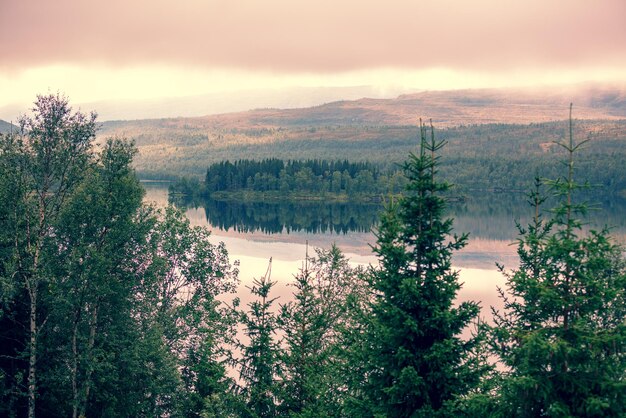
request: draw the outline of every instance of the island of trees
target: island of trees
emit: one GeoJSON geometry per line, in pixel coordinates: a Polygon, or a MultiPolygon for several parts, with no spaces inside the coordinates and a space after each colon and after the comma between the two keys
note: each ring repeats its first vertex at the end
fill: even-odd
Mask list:
{"type": "MultiPolygon", "coordinates": [[[[95,149],[96,116],[73,112],[64,96],[38,96],[33,115],[21,118],[19,131],[0,136],[0,415],[11,417],[99,416],[244,417],[539,417],[623,417],[626,413],[626,321],[626,262],[623,249],[612,240],[609,229],[586,231],[579,218],[587,208],[578,199],[580,184],[575,181],[576,157],[583,142],[576,142],[570,126],[568,139],[559,144],[565,164],[563,174],[551,180],[538,179],[529,194],[532,222],[518,227],[518,266],[501,266],[507,285],[501,291],[504,307],[489,321],[480,320],[478,301],[456,302],[461,284],[450,257],[467,243],[468,235],[454,233],[453,221],[445,216],[448,183],[439,179],[440,156],[445,143],[436,139],[434,129],[421,126],[417,148],[400,168],[406,185],[401,195],[389,202],[381,214],[373,249],[380,263],[366,268],[352,268],[338,248],[319,249],[305,258],[302,269],[294,275],[292,300],[282,303],[274,297],[270,261],[249,289],[253,300],[243,307],[238,298],[222,297],[237,290],[238,262],[229,260],[225,245],[209,243],[207,229],[192,226],[174,206],[159,210],[142,203],[143,192],[131,165],[135,151],[132,144],[114,137],[95,149]],[[556,197],[556,207],[547,207],[546,196],[556,197]]],[[[293,173],[314,169],[304,164],[293,173]]]]}
{"type": "Polygon", "coordinates": [[[259,200],[296,200],[319,199],[341,201],[353,200],[379,201],[382,194],[401,192],[406,182],[404,177],[398,168],[394,170],[382,172],[377,164],[362,162],[311,160],[282,160],[273,158],[259,161],[251,160],[224,161],[209,166],[203,184],[192,178],[182,178],[170,186],[170,191],[173,195],[180,194],[185,196],[218,199],[259,200]]]}

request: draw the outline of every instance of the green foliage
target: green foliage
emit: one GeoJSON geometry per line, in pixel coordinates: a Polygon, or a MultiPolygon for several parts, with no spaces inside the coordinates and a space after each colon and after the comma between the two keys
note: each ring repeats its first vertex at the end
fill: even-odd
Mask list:
{"type": "Polygon", "coordinates": [[[343,394],[346,381],[341,372],[345,358],[343,354],[344,347],[340,332],[341,327],[348,326],[348,301],[358,296],[364,285],[360,278],[362,270],[350,268],[346,259],[335,245],[328,250],[316,249],[317,257],[306,259],[304,267],[294,279],[294,300],[282,306],[279,321],[280,328],[283,334],[282,344],[285,348],[281,366],[282,373],[280,413],[284,415],[298,417],[336,416],[343,407],[343,394]]]}
{"type": "Polygon", "coordinates": [[[154,257],[151,261],[151,282],[145,281],[142,290],[145,300],[151,299],[152,312],[148,313],[163,327],[163,331],[169,345],[177,352],[184,352],[188,338],[193,335],[197,327],[205,326],[202,315],[212,311],[216,296],[222,293],[234,291],[238,282],[236,264],[234,270],[228,259],[228,254],[223,243],[214,246],[209,240],[209,231],[202,227],[191,227],[190,223],[181,211],[169,205],[149,237],[149,242],[153,247],[154,257]]]}
{"type": "Polygon", "coordinates": [[[8,279],[2,280],[20,300],[28,300],[27,317],[14,317],[13,322],[27,328],[27,344],[12,344],[10,356],[14,358],[23,356],[28,358],[27,373],[12,372],[11,374],[21,379],[26,375],[26,382],[21,382],[16,379],[14,383],[27,388],[28,416],[35,417],[38,386],[38,360],[39,340],[42,325],[47,321],[46,303],[48,286],[54,286],[57,278],[51,275],[46,262],[56,250],[53,231],[58,221],[59,215],[68,197],[82,181],[84,172],[91,159],[90,147],[95,135],[95,113],[87,116],[79,112],[72,113],[67,98],[57,95],[37,96],[32,116],[20,117],[20,133],[2,136],[2,168],[12,186],[4,187],[2,191],[10,194],[0,197],[6,201],[5,207],[7,216],[2,220],[7,222],[5,239],[13,244],[11,250],[6,252],[3,262],[8,279]]]}
{"type": "Polygon", "coordinates": [[[224,315],[216,296],[234,291],[238,283],[238,263],[231,264],[223,243],[214,246],[209,240],[209,230],[201,227],[192,227],[181,211],[170,206],[165,209],[147,238],[150,250],[147,271],[135,297],[142,301],[140,315],[146,325],[159,330],[169,353],[174,356],[176,367],[181,370],[182,391],[173,391],[179,403],[174,410],[184,416],[193,416],[193,413],[204,409],[221,408],[220,403],[225,401],[225,389],[233,383],[226,375],[226,363],[230,356],[226,347],[232,337],[232,318],[224,315]]]}
{"type": "Polygon", "coordinates": [[[130,166],[134,152],[132,145],[118,140],[110,140],[85,175],[85,179],[69,198],[61,213],[55,234],[58,249],[46,262],[51,274],[59,279],[49,285],[51,303],[48,321],[55,325],[67,322],[66,326],[46,327],[41,336],[45,354],[54,348],[58,355],[46,355],[46,378],[47,387],[42,400],[55,397],[59,389],[70,389],[61,383],[67,381],[71,382],[72,415],[84,415],[87,410],[87,403],[100,369],[105,366],[97,354],[105,344],[101,334],[107,334],[109,338],[124,339],[124,329],[108,322],[112,317],[121,320],[120,313],[130,314],[131,306],[123,296],[132,295],[133,289],[132,271],[123,268],[132,256],[132,243],[140,239],[146,228],[136,224],[135,215],[142,202],[143,192],[130,166]]]}
{"type": "Polygon", "coordinates": [[[235,383],[228,373],[232,365],[232,353],[229,348],[234,344],[235,328],[239,320],[227,307],[214,308],[208,310],[210,316],[192,338],[183,362],[182,377],[184,388],[182,395],[182,405],[179,409],[180,416],[188,416],[217,417],[232,416],[238,409],[239,402],[233,389],[235,383]]]}
{"type": "Polygon", "coordinates": [[[108,139],[94,155],[90,143],[95,131],[95,115],[72,114],[66,98],[55,96],[38,97],[33,116],[22,118],[22,133],[0,136],[0,361],[0,414],[11,416],[195,416],[201,412],[221,411],[229,401],[223,390],[232,383],[226,376],[225,362],[230,355],[224,347],[233,331],[233,319],[222,315],[216,296],[233,290],[237,283],[237,266],[230,264],[223,244],[209,244],[207,230],[192,227],[179,211],[169,207],[163,215],[142,204],[143,191],[131,166],[135,150],[133,144],[117,139],[108,139]]]}
{"type": "Polygon", "coordinates": [[[397,187],[400,180],[391,173],[381,174],[376,164],[342,161],[310,160],[303,161],[295,160],[285,161],[274,158],[260,161],[249,160],[223,161],[209,166],[206,173],[204,185],[200,185],[197,179],[184,177],[170,186],[170,194],[181,194],[191,197],[214,197],[239,191],[256,192],[279,192],[284,200],[289,193],[328,194],[348,196],[368,194],[375,195],[384,192],[393,192],[397,187]]]}
{"type": "MultiPolygon", "coordinates": [[[[537,136],[543,127],[556,138],[553,125],[531,125],[521,130],[533,135],[523,147],[513,138],[491,148],[492,133],[514,132],[518,128],[506,125],[449,129],[444,137],[470,132],[485,148],[466,147],[456,160],[448,149],[447,166],[440,161],[445,141],[428,140],[423,126],[418,155],[412,154],[402,167],[406,180],[366,163],[267,160],[217,164],[206,182],[214,191],[229,188],[282,193],[297,188],[317,193],[349,194],[381,189],[382,185],[407,185],[402,197],[389,203],[380,220],[375,248],[380,264],[366,271],[351,267],[338,249],[318,250],[295,277],[293,299],[276,309],[270,270],[249,288],[255,298],[242,313],[237,298],[230,308],[219,299],[238,286],[238,263],[230,263],[225,245],[211,243],[207,229],[192,226],[180,210],[170,206],[161,211],[142,205],[143,192],[132,167],[136,146],[122,139],[108,139],[94,152],[95,117],[72,112],[64,96],[38,96],[33,116],[21,118],[21,131],[0,136],[0,416],[170,416],[174,417],[457,416],[625,416],[626,395],[626,265],[623,248],[612,241],[609,229],[592,230],[582,221],[589,207],[578,199],[585,188],[576,180],[575,159],[583,143],[573,144],[575,129],[570,119],[569,141],[553,146],[537,136]],[[489,341],[492,351],[484,350],[484,326],[467,335],[480,310],[476,302],[457,303],[458,273],[451,269],[451,255],[465,245],[468,235],[452,235],[452,220],[444,217],[449,183],[437,181],[449,169],[465,161],[482,161],[483,166],[447,173],[453,177],[475,176],[474,185],[489,187],[509,175],[508,185],[521,185],[531,164],[514,156],[522,147],[542,165],[559,145],[567,151],[566,175],[553,181],[537,181],[530,198],[534,213],[528,227],[518,226],[519,268],[505,273],[504,311],[495,313],[489,341]],[[548,213],[543,189],[547,185],[559,204],[548,213]],[[489,353],[498,356],[499,368],[487,367],[489,353]],[[513,156],[501,160],[503,148],[513,156]],[[238,366],[239,380],[231,377],[238,366]]],[[[578,169],[585,172],[602,160],[608,174],[621,173],[603,185],[613,191],[623,187],[622,151],[610,137],[621,130],[621,121],[602,134],[602,152],[589,153],[578,169]]],[[[275,217],[255,220],[267,230],[282,230],[282,213],[275,217]]],[[[281,132],[263,129],[247,133],[261,138],[281,132]]],[[[298,223],[313,228],[316,221],[296,213],[298,223]]],[[[198,189],[199,181],[188,181],[183,188],[198,189]]],[[[455,153],[461,144],[454,138],[451,147],[455,153]]],[[[327,220],[327,229],[344,230],[327,220]]],[[[244,217],[245,206],[232,216],[244,217]]]]}
{"type": "Polygon", "coordinates": [[[626,361],[623,355],[626,339],[626,271],[622,248],[612,242],[608,229],[585,231],[579,217],[587,211],[587,205],[576,202],[576,192],[582,186],[574,180],[574,157],[583,143],[573,144],[571,113],[569,142],[559,144],[567,151],[566,176],[547,183],[560,202],[546,217],[542,187],[545,182],[537,180],[535,190],[529,195],[536,215],[528,227],[519,226],[518,253],[521,262],[516,270],[503,271],[507,279],[507,291],[502,293],[505,311],[494,313],[493,346],[507,370],[498,399],[501,409],[510,416],[624,416],[626,361]]]}
{"type": "Polygon", "coordinates": [[[245,408],[240,412],[241,416],[258,417],[274,417],[277,413],[277,399],[278,385],[277,380],[281,374],[279,362],[281,354],[281,349],[275,337],[278,326],[276,313],[272,311],[272,306],[276,298],[270,298],[270,292],[276,282],[271,281],[271,258],[265,275],[260,278],[255,278],[252,285],[248,290],[257,298],[248,304],[249,310],[245,312],[240,312],[240,320],[244,328],[244,333],[248,341],[239,345],[242,355],[240,362],[240,379],[243,383],[240,393],[245,403],[245,408]]]}
{"type": "Polygon", "coordinates": [[[397,203],[391,202],[382,216],[374,249],[380,260],[380,267],[372,270],[370,279],[374,294],[366,327],[365,353],[358,360],[367,362],[364,385],[356,390],[357,400],[354,404],[357,416],[431,416],[445,411],[449,402],[467,393],[478,384],[483,368],[473,360],[472,351],[481,339],[476,335],[463,340],[461,334],[479,314],[479,306],[473,302],[464,302],[454,307],[454,300],[459,289],[458,273],[451,270],[451,254],[465,245],[467,235],[451,237],[452,220],[442,218],[446,203],[440,194],[448,189],[449,185],[435,180],[438,163],[437,153],[445,143],[435,141],[433,131],[431,140],[427,142],[423,128],[418,156],[412,153],[403,167],[409,182],[405,194],[397,203]]]}

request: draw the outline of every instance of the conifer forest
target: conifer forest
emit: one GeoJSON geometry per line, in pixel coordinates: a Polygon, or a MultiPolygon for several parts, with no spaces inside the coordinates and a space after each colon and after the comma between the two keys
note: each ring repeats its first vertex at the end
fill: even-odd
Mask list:
{"type": "MultiPolygon", "coordinates": [[[[617,145],[606,159],[594,159],[594,141],[579,131],[572,106],[562,122],[533,126],[562,132],[544,157],[533,160],[535,165],[505,164],[496,156],[472,157],[472,144],[453,142],[464,152],[448,153],[455,128],[440,134],[432,123],[415,123],[411,146],[399,163],[386,162],[380,151],[351,160],[330,152],[324,157],[268,157],[247,154],[203,162],[203,176],[177,176],[170,189],[173,198],[277,200],[357,200],[380,203],[370,248],[377,262],[365,265],[352,264],[338,245],[309,249],[289,284],[290,298],[277,298],[271,258],[253,279],[240,277],[240,262],[232,257],[226,244],[211,239],[208,227],[194,226],[176,204],[161,208],[144,202],[144,190],[135,169],[136,143],[119,136],[96,139],[100,125],[95,114],[74,110],[66,97],[58,93],[38,96],[31,111],[0,136],[0,416],[9,417],[498,417],[626,417],[626,251],[610,227],[589,227],[584,218],[595,205],[593,189],[599,184],[616,194],[624,190],[624,155],[617,145]],[[501,305],[492,308],[477,300],[457,300],[463,283],[452,262],[473,237],[457,229],[447,208],[477,185],[492,190],[500,177],[506,189],[524,189],[529,222],[518,221],[515,233],[516,264],[498,264],[505,285],[498,289],[501,305]]],[[[512,127],[489,126],[489,134],[512,127]]],[[[471,128],[477,138],[482,127],[471,128]]]]}

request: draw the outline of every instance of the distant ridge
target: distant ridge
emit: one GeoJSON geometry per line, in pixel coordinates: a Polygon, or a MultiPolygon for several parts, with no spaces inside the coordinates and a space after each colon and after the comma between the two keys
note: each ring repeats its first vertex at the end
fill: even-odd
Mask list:
{"type": "MultiPolygon", "coordinates": [[[[577,85],[528,89],[476,89],[414,92],[396,88],[382,89],[369,86],[334,87],[297,87],[277,89],[264,89],[217,93],[183,97],[158,98],[141,100],[111,100],[73,104],[74,110],[97,111],[99,122],[112,121],[128,121],[148,119],[199,118],[253,112],[250,116],[269,114],[282,120],[299,119],[298,124],[303,122],[299,115],[318,115],[320,123],[331,122],[399,125],[415,123],[415,117],[432,118],[434,122],[450,125],[496,123],[529,123],[560,119],[560,109],[574,103],[579,118],[626,118],[626,85],[607,85],[588,83],[577,85]]],[[[0,106],[0,119],[10,120],[29,110],[29,104],[0,106]]]]}
{"type": "MultiPolygon", "coordinates": [[[[215,129],[240,129],[338,125],[343,126],[404,126],[417,124],[420,117],[426,120],[431,119],[438,127],[498,123],[526,124],[562,120],[567,117],[564,111],[573,102],[577,119],[613,120],[626,118],[626,88],[589,86],[588,87],[552,89],[544,91],[491,89],[479,90],[432,91],[400,95],[393,99],[375,98],[365,98],[335,101],[310,107],[289,108],[265,107],[252,110],[195,117],[175,118],[162,118],[161,121],[170,120],[172,124],[184,123],[198,128],[215,129]]],[[[121,123],[130,126],[147,123],[138,120],[121,123]]]]}
{"type": "Polygon", "coordinates": [[[196,123],[233,128],[256,127],[345,125],[394,126],[416,125],[418,118],[432,119],[434,123],[441,127],[478,124],[501,123],[523,124],[553,121],[566,118],[564,111],[573,101],[576,111],[576,119],[605,119],[610,120],[626,118],[626,89],[593,88],[575,92],[566,90],[546,93],[518,90],[478,90],[432,91],[401,95],[393,99],[364,98],[356,100],[342,100],[312,107],[296,109],[258,109],[246,112],[208,116],[194,120],[196,123]]]}
{"type": "Polygon", "coordinates": [[[197,117],[207,115],[246,111],[251,109],[264,108],[303,108],[343,99],[357,99],[363,97],[392,97],[402,92],[398,90],[385,94],[378,89],[367,86],[354,86],[352,87],[304,87],[277,89],[262,89],[233,92],[214,93],[183,97],[159,98],[143,100],[134,100],[102,101],[80,104],[74,107],[87,111],[93,110],[98,113],[100,121],[115,120],[129,120],[180,117],[197,117]]]}
{"type": "Polygon", "coordinates": [[[0,120],[0,133],[8,133],[12,131],[16,131],[18,129],[17,126],[3,120],[0,120]]]}

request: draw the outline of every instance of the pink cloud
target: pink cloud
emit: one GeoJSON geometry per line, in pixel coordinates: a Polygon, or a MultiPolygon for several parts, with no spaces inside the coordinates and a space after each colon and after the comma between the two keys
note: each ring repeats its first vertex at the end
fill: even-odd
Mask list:
{"type": "Polygon", "coordinates": [[[382,67],[425,68],[440,66],[451,68],[487,70],[532,67],[573,67],[587,65],[625,66],[626,62],[626,4],[623,0],[565,0],[553,1],[537,0],[513,1],[389,0],[385,1],[349,0],[340,1],[232,0],[143,0],[139,1],[117,0],[102,1],[62,0],[47,1],[25,0],[0,0],[0,67],[16,69],[55,63],[94,63],[114,66],[153,63],[207,67],[229,67],[272,70],[280,72],[328,72],[382,67]]]}

